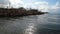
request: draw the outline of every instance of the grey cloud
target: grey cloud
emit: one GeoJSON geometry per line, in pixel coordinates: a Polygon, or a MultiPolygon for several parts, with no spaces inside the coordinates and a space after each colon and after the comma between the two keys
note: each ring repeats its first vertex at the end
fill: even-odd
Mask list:
{"type": "Polygon", "coordinates": [[[9,0],[0,0],[0,4],[8,4],[9,2],[9,0]]]}

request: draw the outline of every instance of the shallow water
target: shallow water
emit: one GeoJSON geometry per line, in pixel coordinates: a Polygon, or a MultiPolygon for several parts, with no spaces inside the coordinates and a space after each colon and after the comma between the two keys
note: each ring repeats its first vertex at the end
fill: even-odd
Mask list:
{"type": "Polygon", "coordinates": [[[56,14],[45,14],[43,15],[34,15],[21,17],[9,18],[10,17],[0,18],[0,34],[60,34],[60,15],[56,14]]]}

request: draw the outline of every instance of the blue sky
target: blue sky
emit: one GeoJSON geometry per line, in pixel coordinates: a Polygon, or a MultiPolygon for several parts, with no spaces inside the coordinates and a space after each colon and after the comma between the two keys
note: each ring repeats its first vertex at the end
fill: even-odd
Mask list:
{"type": "Polygon", "coordinates": [[[4,5],[5,6],[6,5],[6,6],[9,6],[8,4],[9,4],[9,2],[12,4],[10,6],[12,6],[16,8],[18,7],[24,7],[24,8],[34,8],[34,9],[38,9],[38,10],[44,10],[45,12],[46,10],[57,10],[57,9],[60,9],[60,0],[0,0],[0,6],[4,5]],[[7,4],[7,5],[6,4],[7,4]]]}

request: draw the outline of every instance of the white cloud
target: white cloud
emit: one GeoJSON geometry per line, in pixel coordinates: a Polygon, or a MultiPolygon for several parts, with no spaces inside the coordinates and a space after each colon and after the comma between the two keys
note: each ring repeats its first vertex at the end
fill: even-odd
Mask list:
{"type": "Polygon", "coordinates": [[[16,7],[16,8],[20,6],[22,6],[23,2],[22,0],[9,0],[10,2],[10,6],[16,7]]]}
{"type": "Polygon", "coordinates": [[[45,1],[40,1],[42,2],[37,2],[31,3],[33,2],[29,3],[26,3],[23,5],[26,9],[27,7],[36,9],[44,11],[52,10],[56,10],[55,11],[59,9],[60,7],[60,5],[58,1],[55,5],[50,6],[52,5],[49,5],[49,3],[45,1]]]}
{"type": "Polygon", "coordinates": [[[25,2],[21,0],[9,0],[11,4],[11,6],[16,7],[17,7],[21,6],[25,8],[29,8],[40,9],[46,9],[48,4],[49,3],[44,1],[42,2],[35,2],[32,0],[27,0],[26,1],[27,1],[29,2],[25,2]]]}
{"type": "Polygon", "coordinates": [[[12,3],[10,4],[14,4],[23,3],[23,1],[19,0],[8,0],[12,3]]]}
{"type": "Polygon", "coordinates": [[[40,5],[44,4],[45,5],[49,3],[44,1],[42,2],[35,2],[35,4],[40,4],[40,5]]]}
{"type": "Polygon", "coordinates": [[[59,2],[56,2],[56,4],[51,6],[50,5],[48,9],[54,12],[58,11],[60,9],[60,5],[59,2]]]}
{"type": "Polygon", "coordinates": [[[37,2],[25,3],[24,7],[26,8],[27,7],[37,9],[35,8],[41,9],[43,9],[47,8],[48,2],[42,1],[44,2],[37,2]]]}
{"type": "Polygon", "coordinates": [[[39,4],[38,9],[44,11],[53,10],[54,11],[58,11],[56,10],[60,9],[60,5],[58,1],[55,5],[49,6],[48,4],[50,3],[46,2],[38,2],[35,4],[39,4]]]}
{"type": "Polygon", "coordinates": [[[40,2],[36,2],[33,4],[38,5],[36,7],[38,10],[45,11],[48,9],[48,2],[42,1],[40,2]]]}
{"type": "Polygon", "coordinates": [[[52,9],[56,9],[55,10],[60,8],[60,5],[58,1],[56,4],[52,6],[52,9]]]}
{"type": "Polygon", "coordinates": [[[25,8],[32,8],[44,11],[52,10],[56,10],[60,8],[60,5],[58,1],[55,5],[51,5],[50,7],[49,2],[44,1],[40,1],[28,0],[23,0],[25,1],[21,0],[8,0],[11,2],[11,6],[16,7],[20,7],[21,6],[25,8]]]}

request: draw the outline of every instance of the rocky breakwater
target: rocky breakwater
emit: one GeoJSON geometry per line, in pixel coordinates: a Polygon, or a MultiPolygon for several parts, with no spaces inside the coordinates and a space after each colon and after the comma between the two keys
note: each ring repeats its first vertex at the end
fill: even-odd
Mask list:
{"type": "Polygon", "coordinates": [[[39,11],[35,9],[27,10],[23,8],[15,9],[17,8],[6,9],[8,8],[0,8],[0,17],[14,17],[23,16],[32,15],[36,15],[45,14],[47,12],[42,12],[40,11],[39,13],[39,11]]]}

